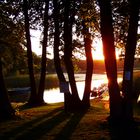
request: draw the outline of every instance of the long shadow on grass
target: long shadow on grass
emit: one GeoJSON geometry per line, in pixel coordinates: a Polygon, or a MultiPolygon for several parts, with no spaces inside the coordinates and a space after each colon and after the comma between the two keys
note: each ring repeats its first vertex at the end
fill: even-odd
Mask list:
{"type": "Polygon", "coordinates": [[[55,137],[56,140],[59,139],[68,139],[71,135],[75,129],[77,125],[78,124],[85,113],[85,112],[70,113],[66,113],[62,110],[60,110],[60,108],[57,109],[49,113],[31,121],[20,126],[14,129],[9,132],[6,132],[0,139],[5,140],[11,139],[12,138],[14,140],[16,139],[17,140],[23,139],[21,140],[26,140],[30,139],[37,140],[43,137],[43,136],[48,137],[50,131],[52,132],[57,126],[60,128],[55,132],[52,133],[50,137],[55,137]],[[61,127],[62,123],[64,125],[61,127]],[[62,127],[62,130],[59,129],[61,129],[62,127]],[[66,122],[66,126],[65,124],[66,122]]]}
{"type": "Polygon", "coordinates": [[[49,137],[47,136],[52,137],[57,137],[54,139],[58,140],[63,139],[68,139],[71,135],[75,129],[77,125],[78,124],[85,113],[74,113],[72,114],[63,112],[62,110],[60,113],[59,113],[55,116],[33,127],[24,133],[22,133],[22,135],[16,137],[16,139],[20,139],[27,140],[29,138],[33,138],[31,139],[37,140],[43,137],[44,136],[49,137]],[[59,135],[58,133],[57,135],[58,132],[52,132],[54,133],[50,135],[49,132],[51,131],[60,124],[62,125],[65,121],[66,122],[68,123],[63,127],[62,126],[62,130],[58,130],[58,129],[55,131],[59,131],[59,135]],[[68,119],[68,122],[67,121],[68,119]]]}
{"type": "Polygon", "coordinates": [[[45,115],[39,117],[35,119],[23,124],[20,126],[15,128],[10,131],[4,133],[4,135],[2,135],[1,134],[0,139],[5,140],[7,140],[11,138],[14,139],[14,138],[17,139],[25,139],[27,140],[28,138],[32,138],[32,134],[33,135],[35,136],[34,140],[37,139],[38,135],[39,137],[43,134],[42,133],[46,132],[52,128],[58,123],[59,123],[64,120],[64,114],[62,110],[62,107],[58,108],[50,112],[45,115]],[[53,118],[50,116],[54,116],[53,118]],[[61,118],[59,119],[56,118],[61,118]]]}
{"type": "Polygon", "coordinates": [[[21,140],[26,140],[30,138],[34,139],[32,140],[37,140],[41,138],[42,136],[46,135],[54,128],[58,125],[63,122],[69,117],[71,117],[67,115],[69,114],[64,114],[66,113],[62,111],[60,112],[56,115],[49,119],[45,120],[45,117],[43,122],[38,124],[35,126],[34,126],[26,131],[27,132],[20,134],[22,135],[20,135],[15,138],[21,140]]]}
{"type": "Polygon", "coordinates": [[[82,111],[84,112],[76,112],[72,114],[72,116],[65,126],[63,128],[56,137],[55,140],[60,140],[65,139],[63,140],[69,139],[72,134],[74,131],[76,127],[79,123],[80,121],[83,117],[87,111],[82,111]]]}
{"type": "Polygon", "coordinates": [[[25,140],[30,139],[37,140],[43,137],[44,136],[49,137],[47,136],[51,137],[51,136],[57,140],[63,139],[67,139],[71,136],[74,131],[76,127],[79,123],[81,119],[84,115],[86,112],[69,113],[65,113],[65,112],[59,109],[55,110],[46,115],[45,115],[34,120],[24,124],[21,126],[16,128],[9,132],[5,133],[5,136],[1,137],[1,139],[6,140],[13,138],[11,139],[16,140],[25,140]],[[59,124],[63,125],[63,126],[59,128],[62,128],[62,130],[57,129],[57,131],[50,135],[49,133],[50,131],[52,132],[59,124]]]}
{"type": "MultiPolygon", "coordinates": [[[[26,140],[30,138],[34,140],[37,140],[44,136],[47,137],[48,137],[50,131],[52,130],[60,124],[64,122],[67,122],[67,120],[69,120],[68,122],[63,128],[62,126],[62,130],[56,130],[59,131],[60,131],[58,135],[57,136],[57,132],[54,132],[54,134],[51,134],[53,138],[55,135],[57,140],[62,139],[68,139],[71,135],[75,129],[75,128],[85,113],[77,113],[69,114],[71,113],[66,113],[63,111],[60,112],[56,115],[49,119],[46,119],[46,121],[44,117],[44,121],[29,129],[24,133],[20,134],[22,135],[16,136],[16,139],[21,139],[26,140]]],[[[61,129],[61,127],[59,128],[61,129]]]]}

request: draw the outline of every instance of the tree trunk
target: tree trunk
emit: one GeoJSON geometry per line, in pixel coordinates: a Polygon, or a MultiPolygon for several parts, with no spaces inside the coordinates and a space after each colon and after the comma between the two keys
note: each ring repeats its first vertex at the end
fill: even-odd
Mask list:
{"type": "Polygon", "coordinates": [[[65,6],[64,21],[64,60],[66,68],[68,74],[69,80],[70,85],[72,94],[71,107],[73,109],[79,108],[81,102],[79,97],[76,85],[76,83],[74,75],[74,69],[72,59],[72,22],[71,22],[69,17],[70,15],[69,16],[70,4],[70,0],[65,0],[65,6]]]}
{"type": "Polygon", "coordinates": [[[44,102],[43,96],[44,94],[45,83],[46,69],[46,59],[47,61],[46,54],[47,41],[48,35],[48,16],[49,4],[49,0],[47,0],[45,6],[44,21],[44,32],[42,48],[42,53],[41,68],[41,73],[39,85],[38,94],[38,98],[39,104],[43,104],[44,102]]]}
{"type": "Polygon", "coordinates": [[[109,91],[110,101],[110,119],[116,121],[121,121],[119,120],[122,116],[121,115],[121,100],[118,83],[117,82],[117,69],[115,53],[114,39],[113,30],[112,21],[111,4],[110,0],[98,0],[100,8],[101,26],[101,32],[103,44],[103,50],[105,58],[105,65],[107,74],[108,82],[109,91]]]}
{"type": "Polygon", "coordinates": [[[83,22],[84,38],[85,47],[86,59],[86,64],[87,64],[86,68],[86,72],[85,85],[84,94],[82,102],[83,102],[83,107],[85,108],[89,108],[90,106],[90,101],[91,85],[92,78],[93,66],[92,52],[91,47],[92,49],[91,42],[92,44],[91,37],[91,36],[88,30],[88,26],[87,28],[84,20],[83,22]]]}
{"type": "Polygon", "coordinates": [[[29,72],[30,82],[31,90],[31,94],[30,98],[28,102],[29,105],[36,105],[37,101],[37,95],[36,86],[34,74],[33,67],[33,59],[31,46],[30,31],[29,19],[28,14],[28,4],[27,0],[23,0],[23,10],[25,21],[25,30],[26,34],[27,46],[27,50],[28,66],[29,72]]]}
{"type": "Polygon", "coordinates": [[[7,91],[4,80],[2,68],[2,62],[0,57],[0,118],[4,119],[11,118],[15,116],[15,111],[12,107],[9,100],[7,91]]]}
{"type": "Polygon", "coordinates": [[[124,67],[123,80],[122,87],[122,91],[124,95],[123,101],[124,103],[124,109],[123,111],[125,120],[132,121],[133,119],[133,103],[132,105],[133,97],[132,93],[133,79],[133,75],[134,57],[136,48],[137,40],[137,33],[139,17],[139,13],[140,5],[139,0],[130,0],[130,14],[129,25],[127,41],[125,53],[124,67]]]}
{"type": "MultiPolygon", "coordinates": [[[[64,77],[63,71],[61,65],[61,61],[59,55],[60,38],[59,22],[61,22],[58,20],[61,20],[57,17],[59,17],[60,11],[58,4],[58,0],[53,0],[54,10],[54,23],[55,27],[54,40],[54,63],[56,71],[59,81],[59,83],[64,82],[66,82],[65,75],[64,77]]],[[[67,111],[69,107],[70,95],[72,94],[65,92],[64,95],[64,103],[65,111],[67,111]]]]}

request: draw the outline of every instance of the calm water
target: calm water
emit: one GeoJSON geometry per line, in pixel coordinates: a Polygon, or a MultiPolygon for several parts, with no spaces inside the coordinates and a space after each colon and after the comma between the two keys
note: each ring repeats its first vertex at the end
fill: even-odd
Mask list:
{"type": "MultiPolygon", "coordinates": [[[[52,103],[63,102],[64,100],[64,93],[60,93],[60,89],[59,88],[55,88],[50,90],[45,90],[44,95],[44,101],[47,103],[52,103]]],[[[104,74],[93,74],[92,81],[92,88],[90,89],[93,89],[93,87],[98,87],[102,84],[107,84],[108,81],[106,75],[104,74]]],[[[85,82],[84,84],[85,74],[76,74],[75,76],[77,83],[76,81],[77,86],[80,99],[82,99],[84,90],[85,82]]],[[[122,81],[121,80],[121,78],[118,78],[118,82],[122,81]]],[[[108,99],[108,97],[105,98],[108,99]]]]}

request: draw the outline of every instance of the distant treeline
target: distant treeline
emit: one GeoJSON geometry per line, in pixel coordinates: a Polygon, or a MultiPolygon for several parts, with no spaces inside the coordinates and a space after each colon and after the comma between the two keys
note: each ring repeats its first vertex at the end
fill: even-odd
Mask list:
{"type": "MultiPolygon", "coordinates": [[[[74,65],[75,73],[85,73],[86,69],[86,60],[74,60],[74,65]]],[[[93,73],[103,73],[105,72],[105,68],[104,61],[102,60],[94,60],[94,66],[93,73]]],[[[53,59],[47,59],[47,73],[56,73],[53,59]]],[[[41,61],[39,57],[37,58],[39,59],[34,59],[37,61],[34,61],[34,70],[36,74],[40,72],[40,61],[41,61]]],[[[120,60],[119,58],[117,61],[118,72],[119,71],[123,70],[123,63],[124,63],[123,59],[120,60]]],[[[140,59],[136,59],[135,62],[134,68],[136,69],[140,69],[140,59]]],[[[19,73],[22,74],[26,74],[28,73],[27,66],[25,66],[25,67],[21,69],[21,72],[19,69],[19,73]]],[[[63,72],[66,72],[66,70],[63,64],[63,63],[62,61],[62,66],[63,72]]],[[[14,73],[10,74],[13,75],[13,74],[14,73]]]]}
{"type": "MultiPolygon", "coordinates": [[[[86,60],[77,60],[75,61],[74,62],[75,72],[80,73],[84,73],[86,70],[86,60]]],[[[93,73],[104,73],[105,71],[105,65],[103,60],[94,60],[94,66],[93,73]]],[[[53,62],[53,60],[49,59],[49,60],[47,64],[47,72],[50,73],[55,73],[55,68],[53,62]]],[[[117,65],[118,71],[119,71],[123,70],[123,66],[124,62],[122,58],[121,61],[119,58],[117,61],[117,65]]],[[[136,59],[135,62],[134,68],[136,69],[140,69],[140,59],[136,59]]],[[[62,63],[63,70],[65,73],[65,68],[62,63]]]]}
{"type": "MultiPolygon", "coordinates": [[[[94,66],[93,73],[104,73],[105,71],[105,65],[103,60],[94,60],[94,66]]],[[[82,60],[74,62],[75,66],[76,64],[79,69],[78,73],[79,72],[85,72],[86,70],[86,61],[85,60],[82,60]]],[[[120,60],[117,61],[118,69],[118,70],[122,70],[123,66],[123,60],[120,61],[120,60]]]]}

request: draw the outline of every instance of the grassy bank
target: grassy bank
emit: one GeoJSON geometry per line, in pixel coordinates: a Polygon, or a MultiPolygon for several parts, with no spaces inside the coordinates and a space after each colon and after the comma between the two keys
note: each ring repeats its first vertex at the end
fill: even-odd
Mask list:
{"type": "MultiPolygon", "coordinates": [[[[108,103],[107,101],[103,101],[98,99],[94,100],[91,100],[91,108],[87,111],[85,112],[65,113],[63,109],[63,103],[52,104],[39,107],[31,108],[27,108],[22,104],[13,104],[17,111],[17,113],[20,117],[14,120],[4,121],[6,122],[0,122],[0,139],[3,140],[29,139],[38,140],[68,140],[66,139],[75,140],[113,140],[126,139],[133,138],[134,140],[138,140],[134,138],[139,134],[140,130],[140,124],[138,127],[137,131],[133,135],[133,131],[129,132],[126,133],[126,129],[119,128],[115,128],[113,129],[108,123],[107,118],[109,114],[108,103]]],[[[134,117],[136,117],[137,121],[140,120],[140,114],[138,114],[134,117]]]]}

